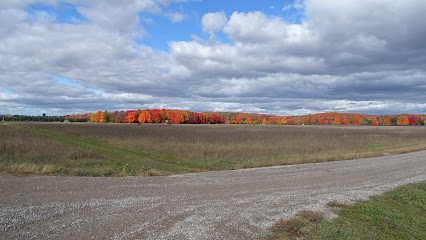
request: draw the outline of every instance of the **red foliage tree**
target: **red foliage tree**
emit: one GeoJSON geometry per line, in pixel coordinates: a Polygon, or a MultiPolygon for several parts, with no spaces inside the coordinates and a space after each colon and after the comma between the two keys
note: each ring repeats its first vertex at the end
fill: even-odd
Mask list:
{"type": "Polygon", "coordinates": [[[173,111],[171,115],[170,120],[172,123],[177,124],[184,123],[185,119],[185,116],[182,111],[173,111]]]}
{"type": "Polygon", "coordinates": [[[220,124],[224,122],[224,117],[222,115],[216,114],[212,114],[209,116],[209,120],[208,122],[212,124],[220,124]]]}
{"type": "Polygon", "coordinates": [[[412,116],[408,116],[409,125],[417,125],[418,121],[418,117],[414,115],[410,115],[412,116]]]}
{"type": "Polygon", "coordinates": [[[150,111],[152,115],[152,121],[156,123],[161,123],[162,121],[162,117],[159,110],[157,109],[153,110],[150,111]]]}
{"type": "Polygon", "coordinates": [[[354,117],[353,124],[354,125],[359,125],[360,123],[360,121],[358,117],[356,117],[355,119],[354,117]]]}
{"type": "Polygon", "coordinates": [[[274,124],[275,123],[275,119],[271,117],[272,118],[268,118],[267,123],[268,124],[274,124]]]}

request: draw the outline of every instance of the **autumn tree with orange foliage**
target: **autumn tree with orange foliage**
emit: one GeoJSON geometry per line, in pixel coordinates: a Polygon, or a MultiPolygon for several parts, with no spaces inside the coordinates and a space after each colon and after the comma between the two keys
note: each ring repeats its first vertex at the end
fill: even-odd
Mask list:
{"type": "Polygon", "coordinates": [[[135,111],[131,110],[129,111],[127,111],[125,115],[125,122],[128,123],[135,123],[137,120],[137,113],[135,111]]]}
{"type": "Polygon", "coordinates": [[[383,118],[382,124],[385,125],[390,125],[391,124],[390,119],[391,118],[385,118],[384,120],[383,118]]]}
{"type": "Polygon", "coordinates": [[[245,121],[246,124],[252,124],[253,122],[251,118],[252,117],[247,117],[245,121]]]}
{"type": "Polygon", "coordinates": [[[238,117],[234,117],[232,121],[233,124],[239,124],[241,120],[242,119],[238,117]]]}
{"type": "Polygon", "coordinates": [[[376,118],[372,120],[372,125],[378,126],[379,124],[379,122],[377,118],[376,118]]]}
{"type": "Polygon", "coordinates": [[[402,118],[399,122],[398,125],[402,125],[405,126],[409,125],[409,119],[405,116],[403,117],[402,118]]]}
{"type": "Polygon", "coordinates": [[[345,118],[344,117],[343,124],[348,125],[350,125],[350,123],[349,119],[345,118]]]}
{"type": "Polygon", "coordinates": [[[334,124],[336,125],[340,125],[341,124],[339,119],[337,116],[334,120],[334,124]]]}
{"type": "Polygon", "coordinates": [[[409,125],[409,121],[407,117],[405,116],[403,117],[398,119],[397,121],[397,125],[401,125],[399,126],[406,125],[404,126],[409,125]]]}
{"type": "Polygon", "coordinates": [[[147,110],[142,111],[139,115],[138,120],[141,123],[152,123],[152,114],[147,110]]]}
{"type": "Polygon", "coordinates": [[[101,120],[103,112],[101,111],[99,111],[95,113],[95,122],[101,122],[101,120]]]}

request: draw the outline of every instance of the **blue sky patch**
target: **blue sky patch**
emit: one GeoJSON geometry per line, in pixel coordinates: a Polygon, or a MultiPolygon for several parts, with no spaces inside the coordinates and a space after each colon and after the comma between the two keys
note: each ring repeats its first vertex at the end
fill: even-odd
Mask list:
{"type": "Polygon", "coordinates": [[[194,18],[188,17],[179,23],[174,23],[166,16],[159,15],[155,15],[143,12],[144,13],[140,13],[141,24],[145,30],[146,34],[143,38],[137,41],[139,44],[143,44],[151,47],[158,50],[169,51],[168,41],[190,41],[192,40],[190,36],[192,34],[198,35],[202,34],[201,23],[197,23],[194,18]]]}
{"type": "Polygon", "coordinates": [[[56,76],[51,77],[59,83],[70,86],[78,87],[82,87],[84,86],[79,83],[74,82],[69,80],[68,79],[56,76]]]}
{"type": "Polygon", "coordinates": [[[1,88],[0,93],[5,93],[8,94],[13,92],[7,89],[2,89],[1,88]]]}
{"type": "MultiPolygon", "coordinates": [[[[158,50],[169,51],[169,47],[168,43],[171,41],[193,41],[192,34],[205,40],[209,38],[208,34],[203,33],[202,29],[201,20],[204,15],[211,12],[219,12],[223,11],[229,19],[233,12],[248,12],[261,11],[268,15],[281,17],[285,21],[292,23],[300,23],[304,17],[303,9],[293,7],[295,1],[289,0],[285,1],[275,0],[269,0],[266,5],[264,1],[252,1],[248,2],[243,0],[226,1],[228,0],[206,0],[199,2],[191,2],[175,4],[168,7],[166,12],[159,14],[154,14],[143,12],[139,13],[140,23],[146,33],[142,39],[137,40],[137,43],[146,45],[158,50]],[[172,22],[167,15],[177,13],[185,14],[185,19],[181,22],[172,22]]],[[[223,43],[228,44],[232,42],[224,33],[220,32],[216,35],[217,40],[223,43]]]]}
{"type": "MultiPolygon", "coordinates": [[[[224,11],[228,18],[235,12],[250,12],[259,11],[268,15],[277,16],[290,23],[300,23],[304,16],[303,9],[293,7],[296,1],[290,0],[283,0],[254,1],[236,0],[231,1],[225,0],[204,0],[199,1],[180,3],[175,3],[163,9],[162,13],[154,13],[142,12],[139,14],[141,27],[145,29],[145,35],[140,39],[135,39],[136,43],[146,45],[155,49],[169,52],[169,42],[174,41],[193,41],[193,35],[205,40],[210,37],[202,31],[201,18],[207,13],[224,11]],[[179,22],[174,22],[170,19],[170,15],[178,13],[185,16],[183,20],[179,22]]],[[[42,13],[46,14],[53,22],[58,23],[76,24],[87,23],[87,21],[77,10],[78,5],[69,3],[64,1],[60,1],[53,5],[42,3],[29,4],[28,11],[31,18],[37,18],[42,13]]],[[[220,32],[216,35],[217,40],[222,43],[228,44],[232,42],[224,33],[220,32]]]]}
{"type": "Polygon", "coordinates": [[[89,88],[87,88],[93,92],[97,93],[101,93],[105,94],[106,92],[103,90],[97,89],[89,88]]]}
{"type": "Polygon", "coordinates": [[[56,5],[48,5],[40,3],[35,3],[28,6],[28,12],[31,17],[37,17],[38,13],[42,12],[47,14],[53,18],[55,23],[81,24],[87,21],[76,9],[77,5],[65,2],[57,2],[56,5]]]}
{"type": "Polygon", "coordinates": [[[58,82],[58,83],[70,86],[76,87],[80,87],[91,91],[97,93],[107,93],[103,90],[91,88],[87,88],[82,85],[82,84],[74,82],[65,78],[57,76],[53,76],[52,78],[58,82]]]}

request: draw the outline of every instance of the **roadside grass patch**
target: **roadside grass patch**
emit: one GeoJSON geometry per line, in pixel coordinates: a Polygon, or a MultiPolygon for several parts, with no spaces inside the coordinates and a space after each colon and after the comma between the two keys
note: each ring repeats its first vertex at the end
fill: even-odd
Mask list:
{"type": "Polygon", "coordinates": [[[324,220],[325,214],[324,212],[312,211],[302,211],[294,217],[288,220],[281,220],[272,226],[270,230],[272,233],[271,235],[265,238],[266,240],[287,239],[297,239],[303,237],[307,234],[311,227],[315,225],[324,220]]]}
{"type": "Polygon", "coordinates": [[[314,212],[303,212],[289,220],[281,220],[274,225],[270,230],[271,234],[266,239],[270,240],[275,239],[426,239],[426,183],[419,183],[400,187],[381,196],[376,196],[372,197],[367,201],[358,202],[352,205],[344,205],[332,202],[327,205],[330,207],[335,207],[339,208],[333,211],[339,216],[329,221],[322,217],[314,217],[312,222],[306,215],[315,215],[314,212]]]}
{"type": "Polygon", "coordinates": [[[331,201],[326,205],[332,208],[341,208],[347,206],[344,204],[340,203],[336,201],[331,201]]]}

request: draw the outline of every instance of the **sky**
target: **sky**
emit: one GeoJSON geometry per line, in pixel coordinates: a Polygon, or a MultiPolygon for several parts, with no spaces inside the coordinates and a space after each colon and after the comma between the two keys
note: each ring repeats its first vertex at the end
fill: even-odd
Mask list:
{"type": "Polygon", "coordinates": [[[209,111],[229,111],[273,114],[286,116],[330,112],[350,112],[366,114],[426,114],[426,22],[422,20],[426,11],[426,1],[422,0],[227,0],[72,0],[64,1],[42,0],[0,0],[0,113],[38,115],[44,113],[51,115],[137,109],[176,109],[200,112],[209,111]]]}

